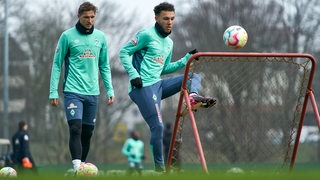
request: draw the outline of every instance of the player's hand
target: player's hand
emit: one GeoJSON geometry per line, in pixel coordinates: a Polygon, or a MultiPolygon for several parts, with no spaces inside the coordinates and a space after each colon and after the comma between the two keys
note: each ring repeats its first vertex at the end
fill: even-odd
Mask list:
{"type": "MultiPolygon", "coordinates": [[[[198,50],[196,49],[193,50],[188,53],[191,54],[193,54],[191,55],[198,53],[198,50]]],[[[195,60],[199,60],[199,58],[195,58],[195,60]]]]}
{"type": "Polygon", "coordinates": [[[22,166],[25,168],[32,168],[33,165],[32,164],[28,157],[24,157],[22,160],[22,166]]]}
{"type": "Polygon", "coordinates": [[[131,86],[134,87],[138,88],[142,88],[142,86],[143,86],[141,77],[137,77],[137,78],[130,80],[131,86]]]}
{"type": "Polygon", "coordinates": [[[190,51],[189,54],[194,54],[198,52],[198,50],[196,49],[194,49],[190,51]]]}
{"type": "Polygon", "coordinates": [[[133,154],[129,156],[132,158],[136,158],[137,157],[133,154]]]}
{"type": "Polygon", "coordinates": [[[50,99],[50,104],[53,106],[58,106],[58,99],[56,98],[52,99],[50,99]]]}
{"type": "Polygon", "coordinates": [[[115,98],[116,97],[112,96],[108,98],[108,105],[114,104],[113,103],[115,98]]]}

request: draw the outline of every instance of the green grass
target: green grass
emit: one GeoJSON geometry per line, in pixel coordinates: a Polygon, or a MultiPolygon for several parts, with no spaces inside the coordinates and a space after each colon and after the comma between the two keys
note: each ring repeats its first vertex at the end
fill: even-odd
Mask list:
{"type": "Polygon", "coordinates": [[[123,174],[121,175],[117,174],[111,175],[106,172],[102,171],[100,175],[95,177],[79,177],[65,176],[65,171],[60,170],[40,169],[38,175],[34,175],[30,173],[22,174],[18,175],[17,179],[36,180],[57,180],[80,179],[106,179],[110,180],[114,179],[119,180],[128,180],[128,177],[131,180],[151,180],[165,180],[175,179],[182,180],[204,180],[208,179],[213,180],[221,180],[219,179],[228,180],[282,180],[286,179],[295,180],[319,180],[320,174],[320,167],[316,168],[309,169],[301,169],[290,172],[286,171],[282,172],[276,172],[269,170],[265,170],[245,171],[241,173],[227,173],[226,171],[218,170],[212,171],[208,174],[204,173],[202,170],[196,171],[189,170],[187,171],[176,173],[171,173],[163,175],[157,175],[150,172],[150,170],[146,170],[142,176],[133,175],[129,177],[128,176],[123,174]]]}

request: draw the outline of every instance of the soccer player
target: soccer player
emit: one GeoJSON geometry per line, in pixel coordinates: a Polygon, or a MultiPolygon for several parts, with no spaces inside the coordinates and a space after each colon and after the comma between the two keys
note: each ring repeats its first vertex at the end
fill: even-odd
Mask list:
{"type": "Polygon", "coordinates": [[[107,41],[104,33],[94,27],[97,7],[89,2],[85,2],[78,7],[78,21],[75,26],[63,32],[60,37],[57,45],[53,60],[50,84],[50,92],[49,97],[51,106],[57,106],[59,97],[58,92],[58,87],[60,76],[61,68],[64,63],[65,67],[63,85],[64,105],[70,133],[69,142],[69,146],[74,170],[76,171],[82,162],[85,162],[89,151],[91,138],[94,130],[96,119],[96,115],[98,107],[98,95],[100,94],[99,85],[99,71],[102,78],[108,97],[107,104],[110,105],[114,102],[114,92],[112,84],[110,67],[107,50],[107,41]]]}
{"type": "MultiPolygon", "coordinates": [[[[172,62],[171,61],[173,46],[173,42],[169,37],[174,23],[175,13],[174,5],[164,2],[154,7],[155,19],[156,22],[154,26],[141,30],[128,42],[120,49],[119,54],[120,60],[129,77],[129,95],[133,102],[136,103],[143,117],[150,129],[150,144],[153,155],[155,167],[155,171],[160,172],[165,172],[165,171],[162,147],[163,129],[163,125],[160,108],[161,106],[161,100],[173,95],[180,91],[183,78],[183,75],[162,79],[161,75],[169,74],[183,68],[186,64],[188,60],[197,50],[192,50],[179,60],[172,62]]],[[[201,77],[197,74],[193,74],[190,78],[188,84],[191,85],[189,89],[192,106],[200,100],[204,106],[209,107],[215,104],[216,100],[212,98],[206,98],[197,94],[200,86],[201,77]]]]}
{"type": "Polygon", "coordinates": [[[142,163],[142,159],[144,159],[144,142],[140,140],[140,136],[138,132],[136,131],[132,131],[130,137],[125,142],[122,148],[122,154],[126,156],[128,160],[128,162],[129,168],[127,172],[129,176],[130,175],[135,172],[134,171],[138,172],[139,175],[142,175],[142,171],[143,167],[142,163]]]}
{"type": "Polygon", "coordinates": [[[18,172],[23,172],[25,168],[26,169],[32,169],[33,173],[37,173],[37,169],[30,150],[28,130],[28,125],[26,121],[20,121],[18,125],[18,130],[12,137],[12,142],[13,150],[12,159],[16,167],[18,172]]]}

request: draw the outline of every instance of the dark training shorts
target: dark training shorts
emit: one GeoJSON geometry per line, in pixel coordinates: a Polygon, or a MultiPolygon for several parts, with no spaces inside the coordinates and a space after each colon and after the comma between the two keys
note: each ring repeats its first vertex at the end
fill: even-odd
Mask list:
{"type": "Polygon", "coordinates": [[[95,125],[97,111],[98,109],[98,96],[94,95],[83,95],[75,93],[65,92],[64,93],[64,103],[67,120],[81,119],[82,120],[82,124],[91,125],[95,125]]]}

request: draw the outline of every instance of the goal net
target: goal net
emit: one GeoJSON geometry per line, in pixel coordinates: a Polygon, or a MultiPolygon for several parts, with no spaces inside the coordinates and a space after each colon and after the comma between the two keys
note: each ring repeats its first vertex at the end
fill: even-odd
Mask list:
{"type": "Polygon", "coordinates": [[[280,54],[276,53],[220,53],[200,52],[190,58],[185,70],[185,78],[182,86],[168,159],[167,168],[178,169],[181,165],[185,168],[201,168],[207,171],[212,168],[224,168],[239,167],[250,168],[263,166],[278,169],[287,168],[292,169],[294,163],[307,104],[315,67],[315,60],[311,55],[291,53],[280,54]],[[189,74],[198,73],[202,78],[200,95],[214,97],[218,100],[216,106],[211,108],[200,108],[195,112],[191,110],[186,82],[189,74]],[[188,113],[182,113],[187,107],[188,113]]]}

